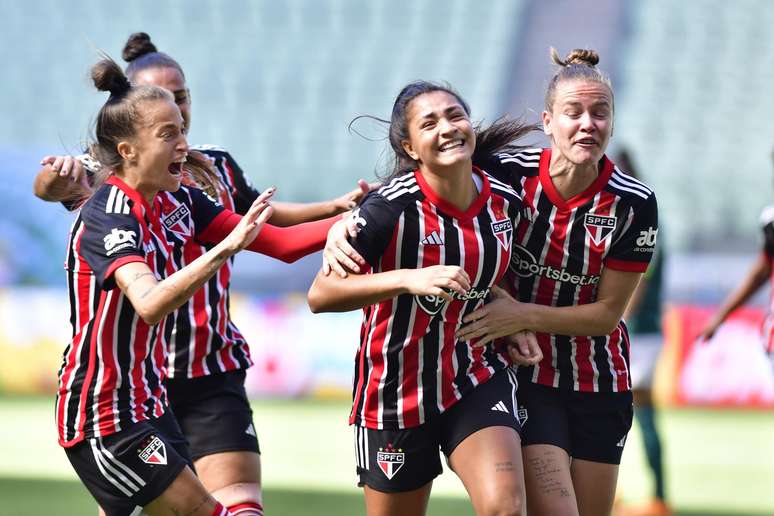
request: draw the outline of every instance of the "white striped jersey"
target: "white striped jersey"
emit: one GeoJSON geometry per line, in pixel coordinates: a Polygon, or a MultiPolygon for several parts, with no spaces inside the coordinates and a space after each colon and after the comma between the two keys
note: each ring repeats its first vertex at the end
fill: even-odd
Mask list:
{"type": "Polygon", "coordinates": [[[513,229],[518,220],[521,207],[520,199],[513,189],[476,169],[481,185],[479,196],[464,213],[436,195],[419,172],[411,172],[396,178],[366,198],[355,215],[361,230],[352,244],[370,265],[368,272],[423,268],[435,265],[459,265],[470,275],[472,287],[465,296],[454,294],[451,302],[432,296],[401,295],[365,308],[355,367],[352,411],[349,423],[376,429],[395,429],[416,427],[448,409],[477,385],[487,381],[499,370],[508,367],[508,361],[499,350],[491,346],[472,348],[471,342],[456,340],[455,334],[464,316],[482,305],[490,290],[505,274],[510,258],[513,229]]]}
{"type": "Polygon", "coordinates": [[[86,438],[105,437],[139,421],[158,417],[164,413],[166,402],[163,380],[166,375],[166,348],[163,334],[171,325],[170,317],[156,325],[147,325],[137,314],[132,305],[115,283],[114,272],[123,265],[133,262],[145,262],[158,279],[166,278],[182,266],[176,250],[225,213],[223,209],[197,189],[182,187],[175,193],[161,192],[154,198],[152,207],[134,190],[117,177],[111,176],[82,207],[71,229],[65,264],[71,312],[72,340],[64,351],[56,402],[56,415],[60,445],[70,447],[86,438]],[[173,214],[174,220],[162,216],[165,210],[173,214]]]}
{"type": "Polygon", "coordinates": [[[765,208],[762,212],[760,218],[760,223],[763,236],[763,251],[772,268],[770,301],[767,313],[763,323],[763,330],[764,348],[767,353],[774,354],[774,204],[765,208]]]}
{"type": "MultiPolygon", "coordinates": [[[[522,196],[524,206],[520,223],[514,235],[514,250],[508,275],[509,285],[519,300],[551,306],[571,306],[595,302],[602,271],[606,268],[624,271],[645,272],[654,252],[658,230],[657,204],[655,195],[649,187],[621,171],[606,156],[600,161],[598,178],[584,191],[569,199],[563,199],[554,186],[549,174],[551,149],[530,149],[514,154],[500,154],[488,165],[490,172],[501,180],[513,185],[522,196]]],[[[629,340],[625,325],[623,320],[609,336],[571,336],[541,333],[537,335],[544,357],[537,366],[519,369],[521,377],[543,385],[586,392],[626,391],[630,389],[629,368],[629,340]]]]}

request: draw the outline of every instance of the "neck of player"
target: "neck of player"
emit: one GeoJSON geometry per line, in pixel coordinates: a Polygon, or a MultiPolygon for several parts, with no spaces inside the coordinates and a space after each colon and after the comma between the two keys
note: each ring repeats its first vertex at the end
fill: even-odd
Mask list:
{"type": "Polygon", "coordinates": [[[589,161],[588,163],[573,163],[562,154],[559,150],[554,148],[551,154],[551,160],[549,166],[549,175],[554,186],[563,199],[567,200],[587,189],[599,176],[598,160],[589,161]]]}
{"type": "Polygon", "coordinates": [[[124,166],[122,173],[116,175],[125,183],[130,187],[139,193],[142,198],[146,200],[149,205],[153,206],[153,199],[160,190],[156,185],[151,186],[144,179],[143,174],[139,173],[138,170],[131,167],[124,166]]]}
{"type": "Polygon", "coordinates": [[[478,194],[473,178],[472,160],[467,160],[445,167],[428,167],[421,163],[419,169],[427,183],[437,195],[457,208],[462,211],[466,211],[475,200],[478,194]]]}

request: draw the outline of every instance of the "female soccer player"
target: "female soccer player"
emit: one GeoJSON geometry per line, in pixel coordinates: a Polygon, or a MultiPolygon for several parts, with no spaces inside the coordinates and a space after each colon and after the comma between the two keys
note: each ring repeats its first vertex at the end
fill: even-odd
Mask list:
{"type": "Polygon", "coordinates": [[[488,166],[522,194],[524,208],[515,236],[508,283],[519,302],[497,289],[495,300],[465,317],[466,326],[459,332],[460,339],[479,339],[479,345],[523,329],[535,331],[544,357],[535,367],[519,368],[523,447],[529,515],[603,515],[611,512],[621,454],[632,420],[632,396],[630,391],[628,334],[621,317],[634,290],[654,253],[657,231],[657,206],[655,196],[647,186],[621,172],[604,154],[613,130],[613,92],[608,79],[597,69],[598,55],[592,50],[575,50],[563,61],[552,48],[553,62],[560,66],[548,85],[542,119],[552,147],[501,155],[488,166]]]}
{"type": "MultiPolygon", "coordinates": [[[[244,388],[245,370],[252,365],[247,342],[230,318],[229,306],[232,260],[228,260],[218,272],[177,311],[174,326],[170,326],[166,335],[169,351],[167,390],[170,404],[188,442],[198,475],[205,486],[221,503],[242,515],[262,514],[260,451],[251,409],[244,388]]],[[[124,59],[129,62],[126,73],[133,85],[157,85],[171,92],[182,114],[186,133],[191,127],[191,99],[182,68],[172,57],[158,51],[146,33],[135,33],[129,37],[123,52],[124,59]]],[[[229,153],[218,147],[200,146],[194,148],[212,163],[193,178],[183,179],[189,184],[197,184],[219,199],[222,205],[238,214],[244,214],[259,194],[229,153]]],[[[45,200],[66,201],[66,206],[75,203],[91,190],[91,183],[86,181],[81,161],[70,157],[47,157],[36,181],[34,193],[45,200]]],[[[308,204],[274,203],[270,222],[281,227],[324,218],[352,208],[368,187],[362,186],[333,201],[308,204]]],[[[210,247],[189,239],[182,253],[188,262],[205,253],[210,247]]]]}
{"type": "Polygon", "coordinates": [[[425,82],[407,84],[394,103],[389,129],[390,144],[395,154],[395,169],[382,188],[367,197],[354,216],[360,229],[351,244],[367,262],[365,274],[333,275],[318,274],[307,296],[312,312],[364,309],[364,319],[356,362],[353,406],[349,423],[356,425],[355,440],[358,472],[369,515],[424,515],[433,480],[441,471],[439,446],[465,485],[477,514],[522,514],[523,481],[515,384],[502,351],[488,348],[473,349],[470,342],[453,337],[463,316],[482,304],[494,284],[504,275],[510,260],[512,230],[519,217],[522,202],[513,190],[472,165],[473,152],[490,152],[514,147],[513,142],[533,128],[504,120],[477,135],[471,123],[467,104],[449,88],[425,82]]]}
{"type": "Polygon", "coordinates": [[[180,186],[187,149],[182,116],[170,92],[155,86],[133,87],[115,62],[105,59],[93,67],[92,75],[96,88],[111,95],[97,116],[95,152],[112,173],[84,204],[71,231],[66,264],[74,336],[64,355],[60,371],[56,410],[59,439],[78,475],[107,514],[135,514],[137,505],[149,514],[231,514],[210,496],[194,474],[185,440],[174,417],[167,409],[164,385],[167,340],[173,321],[168,316],[190,299],[237,251],[246,248],[291,260],[320,248],[331,221],[323,221],[286,230],[263,225],[272,212],[268,204],[272,189],[258,196],[243,219],[214,202],[198,189],[180,186]],[[217,244],[200,256],[189,259],[181,252],[192,238],[217,244]]]}

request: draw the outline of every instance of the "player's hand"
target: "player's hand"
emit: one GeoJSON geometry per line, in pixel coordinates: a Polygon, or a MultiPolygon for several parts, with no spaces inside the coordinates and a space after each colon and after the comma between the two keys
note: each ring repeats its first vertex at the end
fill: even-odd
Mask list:
{"type": "Polygon", "coordinates": [[[698,342],[705,342],[711,340],[719,327],[723,321],[713,317],[706,325],[702,331],[697,337],[698,342]]]}
{"type": "Polygon", "coordinates": [[[357,180],[357,187],[351,191],[333,200],[334,210],[337,214],[355,209],[362,199],[371,191],[379,187],[379,183],[369,183],[362,179],[357,180]]]}
{"type": "Polygon", "coordinates": [[[451,291],[464,296],[471,287],[469,276],[465,270],[458,266],[437,265],[418,269],[405,269],[405,286],[409,293],[416,295],[431,296],[436,296],[448,301],[452,300],[451,291]]]}
{"type": "Polygon", "coordinates": [[[323,274],[327,276],[333,271],[340,277],[345,278],[349,272],[360,273],[360,266],[364,266],[366,262],[363,258],[352,246],[348,241],[348,237],[356,238],[358,232],[358,228],[356,223],[354,217],[350,215],[343,218],[335,223],[330,229],[328,233],[325,246],[323,250],[323,259],[322,270],[323,274]]]}
{"type": "Polygon", "coordinates": [[[89,188],[87,175],[85,173],[85,168],[82,162],[78,159],[70,155],[54,156],[44,156],[40,163],[42,166],[50,166],[52,173],[56,174],[58,178],[65,180],[69,180],[86,188],[89,188]]]}
{"type": "Polygon", "coordinates": [[[536,336],[532,331],[522,331],[506,337],[508,354],[513,363],[527,366],[536,364],[542,360],[543,354],[538,344],[536,336]]]}
{"type": "Polygon", "coordinates": [[[463,318],[465,325],[457,331],[456,336],[458,340],[469,341],[475,339],[479,339],[473,347],[481,347],[498,338],[514,334],[524,329],[519,320],[521,303],[512,298],[506,291],[494,285],[491,290],[492,300],[463,318]]]}
{"type": "Polygon", "coordinates": [[[227,237],[224,241],[232,254],[242,250],[254,241],[263,226],[273,213],[273,209],[270,204],[269,201],[275,191],[275,187],[271,187],[260,194],[240,221],[227,237]]]}

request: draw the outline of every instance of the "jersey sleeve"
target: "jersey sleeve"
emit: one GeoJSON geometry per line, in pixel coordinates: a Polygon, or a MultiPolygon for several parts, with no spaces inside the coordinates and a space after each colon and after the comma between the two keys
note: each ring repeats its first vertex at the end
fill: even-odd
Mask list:
{"type": "Polygon", "coordinates": [[[474,155],[474,165],[487,173],[499,181],[508,185],[512,185],[514,171],[508,163],[503,163],[498,156],[490,155],[474,155]]]}
{"type": "Polygon", "coordinates": [[[192,206],[192,218],[194,225],[196,235],[200,234],[226,209],[217,201],[198,188],[192,187],[185,187],[189,190],[192,206]]]}
{"type": "Polygon", "coordinates": [[[119,267],[128,263],[145,261],[145,254],[142,243],[142,235],[140,226],[136,218],[132,214],[109,213],[94,209],[87,209],[81,214],[85,226],[85,230],[81,239],[79,252],[83,258],[89,265],[94,273],[98,287],[104,290],[111,290],[116,288],[114,273],[119,267]]]}
{"type": "Polygon", "coordinates": [[[381,258],[392,238],[399,212],[396,213],[395,205],[390,203],[386,198],[375,192],[370,192],[353,214],[358,230],[357,238],[350,238],[350,242],[355,250],[367,261],[372,270],[377,268],[381,258]]]}
{"type": "Polygon", "coordinates": [[[224,159],[225,165],[230,168],[233,178],[234,190],[233,194],[235,205],[235,212],[241,215],[245,214],[255,200],[261,194],[234,159],[229,153],[225,153],[224,159]]]}
{"type": "Polygon", "coordinates": [[[629,212],[624,220],[624,227],[622,231],[613,242],[604,262],[605,266],[615,270],[644,273],[653,257],[655,252],[658,232],[658,208],[655,194],[651,193],[643,202],[634,204],[629,208],[629,212]]]}

